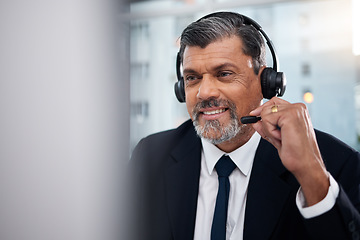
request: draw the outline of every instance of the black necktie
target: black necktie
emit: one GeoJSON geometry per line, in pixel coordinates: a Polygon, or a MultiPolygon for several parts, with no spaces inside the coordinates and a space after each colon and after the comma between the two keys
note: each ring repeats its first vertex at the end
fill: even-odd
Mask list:
{"type": "Polygon", "coordinates": [[[235,168],[236,166],[229,156],[223,155],[219,160],[215,166],[218,176],[219,185],[214,214],[211,232],[211,240],[226,240],[226,226],[227,218],[228,202],[230,186],[229,178],[228,177],[235,168]]]}

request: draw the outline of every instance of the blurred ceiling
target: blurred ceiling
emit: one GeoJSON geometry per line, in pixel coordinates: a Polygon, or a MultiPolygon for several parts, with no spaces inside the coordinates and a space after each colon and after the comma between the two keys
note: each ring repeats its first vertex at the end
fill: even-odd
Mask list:
{"type": "MultiPolygon", "coordinates": [[[[130,12],[120,14],[120,18],[124,20],[128,20],[137,19],[157,17],[164,16],[176,16],[191,15],[196,13],[200,11],[214,11],[227,8],[234,8],[248,6],[264,5],[281,3],[292,2],[306,2],[327,1],[325,0],[209,0],[205,1],[189,0],[163,0],[163,2],[181,2],[185,3],[182,6],[174,8],[175,7],[169,8],[161,9],[154,11],[150,11],[146,10],[142,11],[130,12]]],[[[131,4],[143,2],[150,2],[154,0],[124,0],[131,4]]],[[[161,1],[155,0],[159,3],[161,1]]]]}

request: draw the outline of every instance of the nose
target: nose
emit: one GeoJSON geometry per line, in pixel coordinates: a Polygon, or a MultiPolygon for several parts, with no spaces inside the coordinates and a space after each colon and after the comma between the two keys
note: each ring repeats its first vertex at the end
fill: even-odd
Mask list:
{"type": "Polygon", "coordinates": [[[202,100],[212,98],[218,98],[220,94],[218,87],[216,83],[216,79],[213,78],[209,76],[206,76],[204,75],[199,86],[198,92],[197,94],[197,98],[202,100]]]}

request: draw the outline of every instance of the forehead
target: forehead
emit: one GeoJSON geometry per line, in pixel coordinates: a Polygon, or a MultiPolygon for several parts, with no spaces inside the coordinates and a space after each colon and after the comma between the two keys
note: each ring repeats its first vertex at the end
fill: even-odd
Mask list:
{"type": "Polygon", "coordinates": [[[224,38],[216,41],[210,44],[204,48],[197,46],[187,46],[184,51],[183,60],[183,64],[184,68],[190,64],[199,61],[215,61],[219,62],[226,61],[237,61],[244,57],[243,50],[243,46],[242,42],[240,38],[236,36],[233,36],[229,38],[224,38]]]}

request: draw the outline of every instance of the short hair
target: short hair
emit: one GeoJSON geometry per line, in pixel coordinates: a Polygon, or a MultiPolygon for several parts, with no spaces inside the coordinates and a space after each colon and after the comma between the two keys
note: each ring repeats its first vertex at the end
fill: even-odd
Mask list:
{"type": "Polygon", "coordinates": [[[265,66],[266,62],[265,55],[266,53],[264,40],[262,36],[254,26],[244,23],[244,19],[241,14],[230,12],[218,12],[220,13],[215,13],[200,19],[199,20],[188,25],[183,31],[180,38],[180,48],[179,52],[181,63],[183,62],[183,56],[186,46],[197,46],[204,48],[215,41],[220,40],[226,37],[238,36],[241,40],[243,44],[243,53],[248,56],[252,57],[252,60],[255,74],[258,74],[261,66],[265,66]]]}

